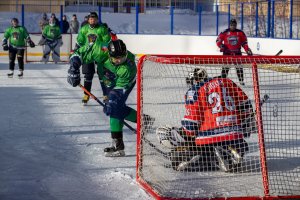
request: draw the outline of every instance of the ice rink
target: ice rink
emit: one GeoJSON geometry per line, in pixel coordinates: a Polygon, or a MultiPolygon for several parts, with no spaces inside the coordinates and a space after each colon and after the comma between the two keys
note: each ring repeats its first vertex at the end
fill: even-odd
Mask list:
{"type": "MultiPolygon", "coordinates": [[[[81,106],[82,90],[78,87],[74,88],[67,83],[67,73],[68,65],[61,64],[57,65],[51,64],[25,64],[24,79],[18,79],[16,69],[14,78],[7,78],[8,66],[8,57],[0,57],[0,161],[0,199],[19,200],[84,200],[117,199],[144,200],[151,199],[137,184],[135,180],[136,164],[136,135],[132,134],[128,129],[124,127],[124,137],[126,148],[126,157],[118,158],[105,158],[103,152],[103,148],[109,145],[111,141],[109,127],[109,118],[104,115],[101,108],[96,101],[91,99],[87,107],[81,106]]],[[[97,78],[94,78],[92,91],[97,98],[103,96],[97,78]]],[[[134,90],[128,100],[130,106],[136,108],[135,92],[134,90]]]]}

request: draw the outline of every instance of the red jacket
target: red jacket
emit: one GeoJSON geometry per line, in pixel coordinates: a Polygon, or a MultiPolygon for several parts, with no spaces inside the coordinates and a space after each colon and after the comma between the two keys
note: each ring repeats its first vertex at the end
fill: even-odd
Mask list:
{"type": "Polygon", "coordinates": [[[241,54],[241,47],[243,47],[246,52],[250,49],[249,48],[246,35],[245,34],[242,30],[237,29],[234,31],[230,31],[230,29],[226,29],[226,30],[220,33],[216,41],[217,46],[221,49],[223,44],[224,51],[224,55],[241,54]]]}

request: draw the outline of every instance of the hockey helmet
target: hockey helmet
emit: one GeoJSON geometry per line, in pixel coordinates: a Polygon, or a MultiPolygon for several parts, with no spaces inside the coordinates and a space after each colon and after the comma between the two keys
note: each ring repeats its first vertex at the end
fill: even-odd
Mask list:
{"type": "Polygon", "coordinates": [[[98,14],[95,12],[89,12],[91,13],[87,16],[90,18],[98,18],[98,14]]]}
{"type": "Polygon", "coordinates": [[[230,21],[230,25],[235,25],[236,27],[237,23],[236,19],[231,19],[230,21]]]}
{"type": "Polygon", "coordinates": [[[113,64],[117,65],[121,64],[126,61],[127,57],[127,50],[126,46],[122,40],[118,39],[119,40],[111,41],[108,45],[108,47],[109,55],[113,64]]]}
{"type": "Polygon", "coordinates": [[[208,78],[208,75],[205,69],[201,68],[195,68],[194,71],[194,80],[197,81],[203,81],[203,80],[208,78]]]}

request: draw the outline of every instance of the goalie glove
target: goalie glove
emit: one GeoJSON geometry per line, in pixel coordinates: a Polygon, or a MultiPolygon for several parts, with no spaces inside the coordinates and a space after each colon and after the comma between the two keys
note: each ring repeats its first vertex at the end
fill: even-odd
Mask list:
{"type": "Polygon", "coordinates": [[[171,127],[167,125],[166,126],[158,127],[156,130],[156,135],[159,142],[159,143],[168,148],[174,148],[178,146],[182,143],[186,142],[186,141],[182,136],[179,131],[178,128],[174,127],[171,127]]]}

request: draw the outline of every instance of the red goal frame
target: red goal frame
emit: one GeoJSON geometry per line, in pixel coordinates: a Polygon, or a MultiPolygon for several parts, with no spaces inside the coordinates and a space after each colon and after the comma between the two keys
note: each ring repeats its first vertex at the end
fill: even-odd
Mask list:
{"type": "Polygon", "coordinates": [[[266,161],[266,155],[263,130],[262,114],[260,104],[261,95],[260,91],[258,69],[257,64],[262,64],[267,62],[271,64],[300,64],[300,56],[234,56],[236,57],[228,56],[202,55],[150,55],[144,55],[138,60],[137,81],[137,145],[136,149],[137,153],[136,168],[136,180],[144,189],[156,199],[191,199],[189,198],[184,198],[164,197],[157,193],[140,175],[140,167],[143,161],[143,158],[141,154],[142,147],[141,134],[142,130],[141,123],[141,115],[142,117],[141,108],[141,103],[143,99],[142,91],[143,65],[146,60],[152,60],[150,61],[166,64],[183,64],[188,62],[190,64],[252,64],[253,79],[253,89],[254,91],[257,122],[258,128],[258,134],[260,150],[260,156],[262,177],[264,196],[231,197],[205,198],[195,198],[198,199],[210,199],[219,200],[224,199],[236,200],[240,199],[251,200],[257,200],[293,199],[300,199],[300,195],[280,196],[271,196],[269,192],[269,188],[268,169],[266,161]]]}

